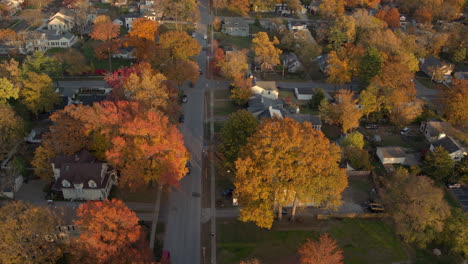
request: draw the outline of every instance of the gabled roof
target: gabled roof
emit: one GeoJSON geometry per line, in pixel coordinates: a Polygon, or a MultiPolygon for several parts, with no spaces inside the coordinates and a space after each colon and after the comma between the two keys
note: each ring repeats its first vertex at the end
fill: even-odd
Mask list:
{"type": "Polygon", "coordinates": [[[274,81],[255,81],[253,85],[264,89],[264,90],[275,91],[279,91],[276,85],[276,82],[274,81]]]}
{"type": "Polygon", "coordinates": [[[249,28],[249,24],[245,20],[236,18],[226,18],[225,20],[224,18],[224,22],[223,26],[226,27],[230,27],[245,28],[249,28]]]}
{"type": "Polygon", "coordinates": [[[381,150],[382,154],[384,158],[402,158],[406,157],[406,154],[404,148],[400,147],[378,147],[377,150],[381,150]]]}
{"type": "Polygon", "coordinates": [[[448,129],[450,129],[450,124],[446,122],[438,121],[427,121],[426,125],[429,136],[434,137],[440,136],[438,135],[443,132],[448,132],[448,129]]]}
{"type": "Polygon", "coordinates": [[[253,114],[264,112],[266,110],[271,106],[275,109],[279,109],[282,108],[283,102],[279,99],[272,99],[259,95],[255,95],[250,98],[248,105],[249,105],[247,110],[253,114]]]}
{"type": "Polygon", "coordinates": [[[309,122],[313,124],[311,125],[317,126],[322,125],[322,123],[321,116],[319,115],[300,114],[291,114],[286,116],[286,117],[290,118],[300,123],[307,122],[309,122]]]}
{"type": "Polygon", "coordinates": [[[435,148],[442,146],[445,150],[447,150],[449,154],[450,154],[463,149],[463,147],[457,142],[452,138],[449,136],[445,136],[444,138],[437,140],[431,143],[431,145],[435,148]]]}

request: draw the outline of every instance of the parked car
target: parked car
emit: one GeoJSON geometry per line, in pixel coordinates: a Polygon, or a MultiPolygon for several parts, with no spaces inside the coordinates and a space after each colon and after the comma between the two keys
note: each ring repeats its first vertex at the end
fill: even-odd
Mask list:
{"type": "Polygon", "coordinates": [[[183,103],[187,103],[188,102],[188,98],[187,95],[184,94],[181,98],[181,102],[183,103]]]}
{"type": "Polygon", "coordinates": [[[368,124],[364,127],[367,129],[377,129],[380,127],[378,125],[374,124],[368,124]]]}
{"type": "Polygon", "coordinates": [[[401,135],[407,135],[409,131],[409,128],[408,127],[404,127],[401,131],[401,133],[400,131],[401,135]]]}
{"type": "Polygon", "coordinates": [[[200,75],[204,74],[203,73],[202,69],[200,67],[199,70],[198,70],[200,75]]]}
{"type": "Polygon", "coordinates": [[[187,174],[190,174],[191,172],[191,167],[192,169],[191,164],[189,160],[186,165],[186,167],[188,170],[187,174]]]}
{"type": "Polygon", "coordinates": [[[205,34],[203,38],[205,39],[203,40],[207,40],[207,35],[205,34]]]}
{"type": "Polygon", "coordinates": [[[194,38],[196,37],[196,33],[194,31],[192,34],[193,39],[194,38]]]}
{"type": "Polygon", "coordinates": [[[184,123],[185,119],[184,115],[182,113],[179,117],[179,123],[184,123]]]}
{"type": "Polygon", "coordinates": [[[193,88],[194,87],[194,83],[193,82],[189,82],[189,87],[193,88]]]}
{"type": "Polygon", "coordinates": [[[459,183],[451,183],[446,185],[449,187],[447,188],[452,189],[457,189],[461,188],[461,184],[459,183]]]}

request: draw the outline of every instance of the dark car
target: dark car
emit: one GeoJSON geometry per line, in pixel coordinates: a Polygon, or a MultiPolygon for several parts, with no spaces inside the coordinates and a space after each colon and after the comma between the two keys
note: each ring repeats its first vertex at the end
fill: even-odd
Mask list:
{"type": "Polygon", "coordinates": [[[181,98],[181,102],[183,103],[187,103],[188,99],[187,95],[184,94],[181,98]]]}
{"type": "Polygon", "coordinates": [[[188,170],[187,174],[190,174],[191,172],[191,164],[189,160],[186,165],[186,167],[188,170]]]}
{"type": "Polygon", "coordinates": [[[227,197],[232,197],[232,196],[234,189],[232,188],[227,189],[223,190],[222,195],[222,196],[227,197]]]}
{"type": "Polygon", "coordinates": [[[193,82],[189,82],[189,87],[193,88],[194,87],[194,83],[193,82]]]}
{"type": "Polygon", "coordinates": [[[182,113],[179,117],[179,123],[184,123],[185,119],[184,115],[182,113]]]}
{"type": "Polygon", "coordinates": [[[198,70],[200,75],[204,74],[203,73],[202,69],[200,67],[199,70],[198,70]]]}

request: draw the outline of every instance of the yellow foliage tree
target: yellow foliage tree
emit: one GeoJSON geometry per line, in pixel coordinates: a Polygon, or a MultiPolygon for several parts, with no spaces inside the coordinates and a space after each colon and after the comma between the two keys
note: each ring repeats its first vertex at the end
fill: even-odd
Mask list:
{"type": "Polygon", "coordinates": [[[266,32],[257,33],[252,41],[253,45],[253,49],[255,54],[255,62],[260,65],[262,70],[272,70],[274,66],[280,64],[280,60],[279,57],[282,52],[281,49],[274,47],[279,44],[279,40],[275,36],[272,42],[266,32]]]}
{"type": "Polygon", "coordinates": [[[293,218],[299,201],[305,201],[331,208],[337,208],[341,203],[341,194],[347,185],[347,178],[344,171],[338,167],[338,163],[341,157],[338,146],[331,144],[320,131],[314,130],[308,121],[302,124],[288,118],[265,120],[243,148],[236,163],[236,173],[234,182],[241,207],[240,221],[254,221],[259,227],[271,228],[274,216],[274,209],[278,209],[278,219],[282,214],[282,206],[293,203],[293,218]]]}

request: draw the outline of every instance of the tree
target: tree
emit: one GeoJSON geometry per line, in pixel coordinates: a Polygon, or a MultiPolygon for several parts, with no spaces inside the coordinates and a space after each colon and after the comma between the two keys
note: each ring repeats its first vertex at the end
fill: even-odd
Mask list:
{"type": "Polygon", "coordinates": [[[160,35],[159,43],[163,50],[164,50],[169,54],[167,54],[172,61],[179,59],[184,60],[188,60],[199,53],[202,47],[198,44],[197,40],[188,35],[185,31],[170,31],[160,35]]]}
{"type": "Polygon", "coordinates": [[[451,89],[447,89],[443,92],[442,99],[444,114],[449,122],[459,125],[464,126],[468,123],[468,81],[464,80],[454,80],[451,89]]]}
{"type": "Polygon", "coordinates": [[[92,260],[96,263],[115,263],[111,261],[121,251],[129,247],[138,240],[142,231],[138,223],[139,220],[135,213],[128,208],[122,201],[115,199],[102,201],[90,201],[81,205],[77,210],[77,219],[74,223],[80,227],[81,232],[75,243],[78,249],[73,251],[75,255],[79,256],[83,255],[87,259],[92,260]]]}
{"type": "Polygon", "coordinates": [[[23,88],[20,92],[20,97],[27,109],[36,115],[42,112],[47,112],[52,110],[54,105],[60,101],[59,94],[56,93],[52,85],[52,81],[50,77],[43,73],[42,74],[38,74],[34,72],[28,72],[26,78],[23,82],[23,88]]]}
{"type": "Polygon", "coordinates": [[[309,103],[310,107],[313,109],[318,109],[321,102],[325,97],[324,92],[322,88],[318,88],[316,89],[315,89],[311,100],[309,103]]]}
{"type": "Polygon", "coordinates": [[[262,70],[272,70],[274,66],[280,64],[279,56],[283,52],[279,49],[274,46],[279,44],[278,40],[275,36],[271,42],[268,35],[265,31],[257,33],[252,41],[253,45],[253,50],[255,54],[255,62],[260,65],[262,70]]]}
{"type": "Polygon", "coordinates": [[[344,259],[343,252],[339,247],[336,241],[328,235],[328,232],[320,236],[319,241],[312,241],[307,238],[307,242],[302,245],[298,250],[300,257],[300,264],[342,264],[344,259]]]}
{"type": "Polygon", "coordinates": [[[238,264],[261,264],[259,260],[257,259],[251,259],[246,261],[242,261],[238,264]]]}
{"type": "Polygon", "coordinates": [[[344,147],[344,157],[345,159],[353,169],[358,170],[371,170],[372,166],[370,162],[370,157],[368,151],[359,148],[351,145],[344,147]]]}
{"type": "Polygon", "coordinates": [[[359,149],[363,149],[365,143],[363,134],[357,131],[347,135],[341,143],[340,145],[343,147],[349,146],[353,146],[359,149]]]}
{"type": "Polygon", "coordinates": [[[329,34],[329,41],[333,50],[337,50],[346,42],[350,43],[355,41],[356,32],[355,19],[351,16],[347,16],[343,15],[336,18],[333,25],[330,29],[329,34]]]}
{"type": "Polygon", "coordinates": [[[65,72],[70,75],[80,75],[84,73],[88,72],[92,69],[88,65],[85,57],[82,53],[75,49],[68,49],[67,51],[54,54],[55,59],[61,64],[62,74],[65,72]]]}
{"type": "Polygon", "coordinates": [[[431,179],[425,176],[417,176],[409,174],[408,171],[402,168],[398,168],[395,173],[388,178],[383,179],[385,190],[382,194],[383,201],[386,209],[390,214],[395,224],[397,233],[401,236],[406,243],[416,243],[418,246],[423,247],[434,239],[437,232],[441,232],[444,226],[444,222],[450,215],[450,209],[444,198],[444,192],[440,189],[436,187],[431,179]]]}
{"type": "Polygon", "coordinates": [[[369,47],[371,48],[368,48],[364,56],[361,60],[359,68],[361,79],[363,82],[365,87],[368,85],[371,78],[379,74],[381,70],[383,62],[380,52],[374,47],[369,47]]]}
{"type": "Polygon", "coordinates": [[[25,131],[24,122],[16,113],[12,107],[8,104],[4,103],[0,103],[0,149],[2,152],[6,152],[10,150],[10,148],[14,146],[18,141],[22,139],[25,131]]]}
{"type": "Polygon", "coordinates": [[[9,99],[17,99],[19,95],[19,87],[15,87],[7,78],[0,78],[0,102],[4,102],[9,99]]]}
{"type": "Polygon", "coordinates": [[[174,81],[180,89],[185,81],[189,80],[193,83],[196,83],[200,75],[199,70],[199,66],[196,62],[192,61],[187,61],[179,59],[171,63],[168,63],[166,67],[163,68],[163,70],[169,79],[174,81]]]}
{"type": "Polygon", "coordinates": [[[385,100],[385,108],[389,117],[391,123],[392,123],[401,129],[405,125],[410,123],[416,119],[422,112],[422,108],[423,102],[415,97],[414,95],[410,95],[407,90],[399,89],[401,90],[396,90],[386,95],[385,100]]]}
{"type": "Polygon", "coordinates": [[[25,9],[21,11],[20,15],[21,19],[22,19],[27,22],[28,25],[32,27],[39,27],[43,22],[44,15],[43,14],[41,10],[42,9],[25,9]]]}
{"type": "Polygon", "coordinates": [[[361,105],[363,114],[364,115],[365,115],[367,119],[371,113],[379,112],[382,108],[382,101],[380,98],[379,93],[378,95],[379,90],[375,85],[371,85],[361,92],[359,96],[359,105],[361,105]]]}
{"type": "Polygon", "coordinates": [[[136,57],[140,60],[147,58],[147,54],[153,49],[155,48],[156,44],[156,38],[158,33],[159,27],[159,23],[144,17],[135,19],[132,23],[132,30],[128,34],[128,45],[136,47],[136,57]]]}
{"type": "Polygon", "coordinates": [[[246,79],[242,78],[237,80],[233,83],[231,85],[232,87],[230,97],[237,105],[244,106],[248,103],[249,99],[252,97],[253,93],[252,88],[251,90],[252,84],[251,79],[246,79]]]}
{"type": "Polygon", "coordinates": [[[247,143],[247,138],[251,137],[255,132],[259,123],[258,119],[246,110],[239,110],[231,114],[225,123],[221,130],[221,135],[222,141],[221,152],[223,153],[224,161],[225,166],[231,169],[234,169],[234,162],[237,160],[240,149],[247,143]]]}
{"type": "Polygon", "coordinates": [[[25,60],[22,65],[22,72],[24,76],[28,75],[31,72],[39,74],[46,74],[50,76],[57,76],[60,72],[60,66],[55,58],[46,56],[45,53],[39,51],[35,51],[32,56],[27,56],[25,60]]]}
{"type": "Polygon", "coordinates": [[[400,13],[398,9],[399,8],[392,8],[388,10],[385,15],[384,20],[388,25],[390,27],[395,28],[399,28],[400,26],[400,13]]]}
{"type": "Polygon", "coordinates": [[[238,15],[245,16],[246,16],[250,10],[250,4],[248,0],[231,0],[227,1],[229,2],[228,8],[240,14],[238,15]]]}
{"type": "Polygon", "coordinates": [[[50,243],[45,240],[45,235],[54,235],[56,226],[58,224],[58,220],[47,207],[34,207],[32,204],[19,201],[5,203],[0,209],[0,259],[3,264],[14,264],[18,263],[27,264],[39,264],[54,263],[61,256],[62,251],[57,243],[50,243]]]}
{"type": "Polygon", "coordinates": [[[468,237],[468,213],[464,212],[459,208],[452,209],[452,216],[445,221],[444,229],[440,234],[438,240],[445,244],[444,245],[449,247],[452,252],[461,254],[467,257],[468,253],[468,243],[467,245],[468,237]]]}
{"type": "Polygon", "coordinates": [[[362,116],[362,112],[357,106],[357,99],[353,99],[354,93],[348,90],[342,90],[339,90],[335,97],[337,103],[333,104],[329,104],[326,102],[321,106],[320,111],[322,115],[328,123],[335,123],[340,124],[344,133],[346,133],[355,128],[359,126],[359,120],[362,116]]]}
{"type": "Polygon", "coordinates": [[[328,74],[327,81],[328,82],[337,85],[343,86],[346,83],[351,82],[351,75],[350,66],[347,60],[345,59],[341,59],[336,51],[332,51],[329,55],[328,57],[328,61],[327,61],[329,65],[326,70],[327,76],[328,74]]]}
{"type": "Polygon", "coordinates": [[[451,60],[455,63],[460,63],[464,61],[466,59],[467,55],[467,49],[464,47],[460,47],[454,51],[452,55],[451,60]]]}
{"type": "Polygon", "coordinates": [[[329,20],[334,17],[337,16],[344,15],[344,5],[343,0],[332,0],[328,1],[324,1],[320,4],[319,9],[319,11],[320,15],[329,20]]]}
{"type": "Polygon", "coordinates": [[[306,201],[316,204],[322,204],[330,208],[337,208],[341,203],[341,194],[347,185],[347,179],[344,171],[337,166],[340,159],[339,148],[335,145],[331,145],[322,132],[314,130],[309,122],[299,123],[287,118],[283,119],[265,119],[254,134],[247,140],[247,144],[241,149],[239,157],[236,162],[236,173],[234,182],[239,199],[239,203],[242,207],[240,214],[240,220],[245,222],[252,221],[262,228],[271,228],[274,219],[273,210],[277,209],[279,220],[282,216],[282,207],[287,204],[293,203],[292,217],[294,218],[298,201],[306,201]]]}
{"type": "Polygon", "coordinates": [[[466,154],[460,161],[455,163],[452,179],[453,181],[457,182],[461,182],[468,183],[468,157],[466,154]]]}
{"type": "Polygon", "coordinates": [[[143,106],[149,109],[164,111],[167,110],[169,98],[169,91],[166,85],[166,77],[162,74],[155,71],[148,66],[142,67],[139,73],[132,73],[124,80],[123,87],[127,99],[139,102],[143,106]]]}
{"type": "Polygon", "coordinates": [[[220,70],[224,77],[232,81],[242,79],[248,71],[248,67],[247,50],[240,50],[238,51],[231,52],[225,55],[223,60],[219,62],[218,66],[219,66],[220,70]]]}
{"type": "Polygon", "coordinates": [[[446,182],[453,170],[454,163],[449,154],[441,145],[432,151],[427,152],[424,160],[424,164],[423,171],[428,175],[432,177],[435,181],[440,182],[446,182]]]}
{"type": "Polygon", "coordinates": [[[112,54],[112,45],[114,44],[112,40],[119,36],[120,30],[120,26],[112,23],[108,17],[106,20],[105,16],[99,16],[95,21],[93,27],[90,37],[95,40],[98,40],[103,42],[101,46],[107,50],[109,62],[109,71],[112,72],[112,64],[111,60],[112,54]]]}
{"type": "Polygon", "coordinates": [[[186,164],[190,156],[184,145],[183,137],[175,125],[169,123],[168,118],[160,112],[145,109],[135,102],[121,101],[113,102],[105,101],[90,107],[81,107],[72,113],[74,117],[84,122],[87,130],[92,131],[98,131],[109,139],[111,147],[106,153],[106,159],[121,171],[119,180],[121,184],[127,185],[132,188],[155,181],[161,184],[177,185],[179,180],[183,178],[187,172],[186,164]]]}
{"type": "Polygon", "coordinates": [[[433,18],[433,14],[430,9],[425,7],[420,7],[422,8],[417,9],[414,14],[415,18],[418,23],[429,24],[432,22],[433,18]]]}

